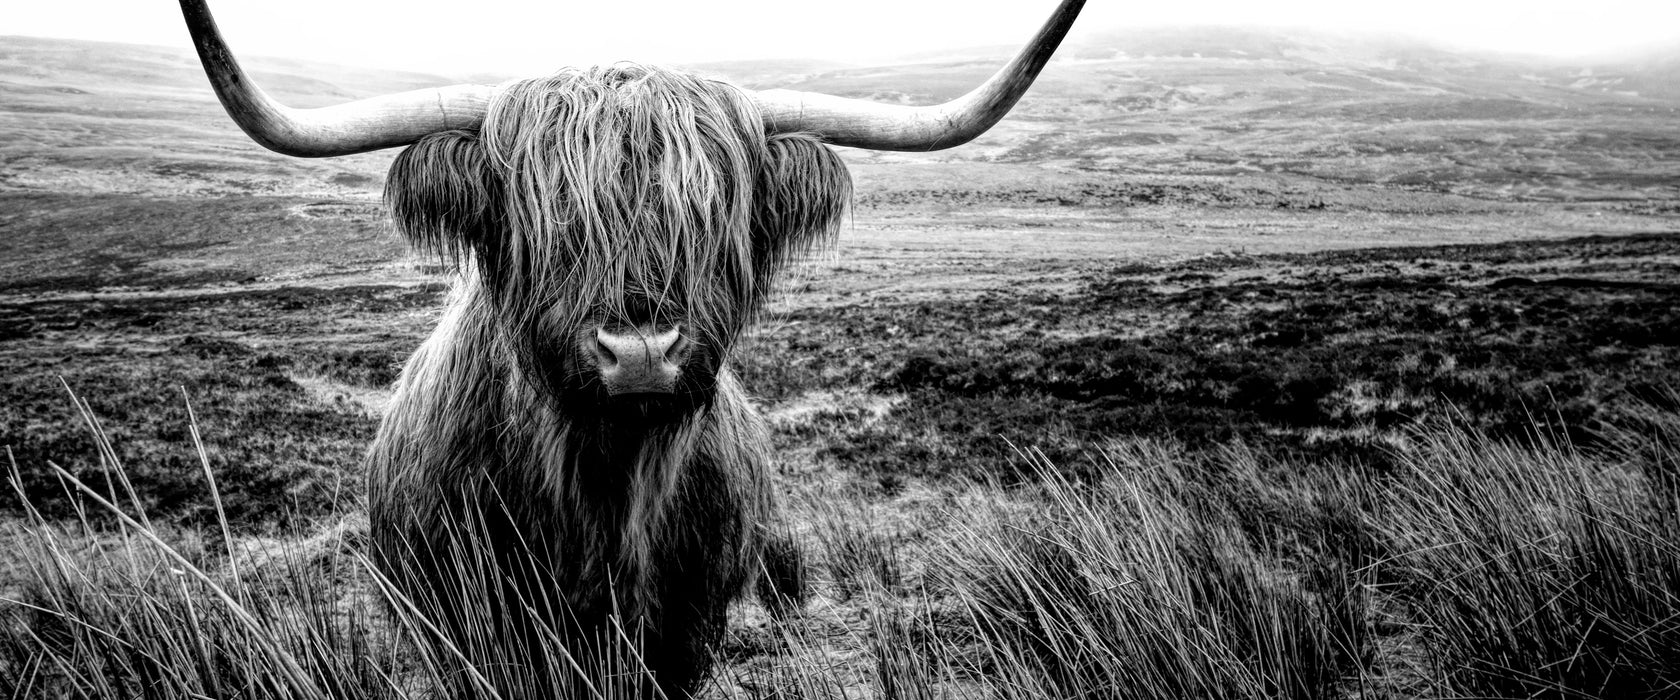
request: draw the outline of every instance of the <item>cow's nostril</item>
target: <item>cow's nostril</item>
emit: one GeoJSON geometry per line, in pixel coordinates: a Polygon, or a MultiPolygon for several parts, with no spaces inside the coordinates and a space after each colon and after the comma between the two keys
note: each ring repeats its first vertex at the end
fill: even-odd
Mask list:
{"type": "Polygon", "coordinates": [[[658,345],[668,363],[682,364],[682,359],[689,354],[689,347],[691,343],[689,337],[682,334],[682,326],[673,326],[670,330],[656,336],[651,340],[658,345]]]}
{"type": "Polygon", "coordinates": [[[593,348],[600,365],[604,367],[613,365],[617,363],[617,357],[605,341],[603,337],[604,331],[599,331],[593,341],[593,348]]]}
{"type": "Polygon", "coordinates": [[[677,335],[670,343],[664,354],[666,359],[670,362],[680,364],[685,358],[692,344],[692,343],[686,336],[681,334],[680,327],[671,331],[677,335]]]}

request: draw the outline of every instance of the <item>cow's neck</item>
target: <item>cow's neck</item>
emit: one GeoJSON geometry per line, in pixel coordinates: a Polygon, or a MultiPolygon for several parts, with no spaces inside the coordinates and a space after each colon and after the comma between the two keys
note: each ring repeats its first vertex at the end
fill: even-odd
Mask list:
{"type": "Polygon", "coordinates": [[[681,421],[652,427],[644,426],[603,424],[591,425],[574,425],[567,433],[569,459],[565,466],[581,497],[606,503],[648,493],[662,493],[668,490],[668,483],[676,477],[692,451],[697,415],[691,415],[681,421]]]}
{"type": "Polygon", "coordinates": [[[641,589],[650,584],[653,562],[658,561],[657,534],[664,526],[673,493],[696,447],[702,415],[696,415],[683,422],[652,428],[618,428],[607,426],[574,426],[566,432],[565,463],[559,479],[572,492],[562,497],[580,510],[572,515],[580,519],[575,526],[600,536],[606,565],[621,591],[638,591],[625,600],[644,600],[649,594],[641,589]]]}

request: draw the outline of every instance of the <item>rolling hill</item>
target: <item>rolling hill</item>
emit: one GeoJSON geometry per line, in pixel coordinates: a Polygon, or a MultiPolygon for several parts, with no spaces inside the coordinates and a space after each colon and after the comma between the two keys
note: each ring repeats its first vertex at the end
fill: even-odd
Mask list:
{"type": "MultiPolygon", "coordinates": [[[[1663,228],[1680,207],[1680,98],[1671,94],[1679,60],[1672,54],[1591,66],[1470,55],[1399,40],[1371,41],[1285,31],[1187,29],[1088,33],[1055,61],[1009,118],[968,146],[935,153],[881,153],[843,149],[857,185],[856,220],[891,241],[892,231],[1068,228],[1116,252],[1112,235],[1158,230],[1170,238],[1143,245],[1148,250],[1202,250],[1208,245],[1257,245],[1256,235],[1291,241],[1455,240],[1468,227],[1477,236],[1608,233],[1663,228]],[[1333,212],[1306,219],[1287,212],[1333,212]]],[[[387,232],[376,200],[393,151],[317,160],[282,157],[253,144],[224,116],[190,51],[156,47],[0,36],[0,233],[18,253],[0,262],[0,288],[37,289],[146,284],[218,284],[253,279],[288,279],[390,268],[403,246],[387,232]]],[[[908,57],[893,66],[851,66],[819,61],[737,61],[688,67],[753,88],[786,87],[903,103],[924,103],[956,96],[984,79],[1014,47],[981,48],[908,57]]],[[[428,75],[250,56],[248,69],[283,102],[308,107],[412,88],[496,77],[428,75]]]]}
{"type": "MultiPolygon", "coordinates": [[[[1470,55],[1397,39],[1353,39],[1296,31],[1199,28],[1091,32],[1057,58],[1010,118],[970,146],[934,154],[848,153],[866,185],[918,189],[917,168],[878,172],[869,166],[954,162],[1047,169],[1083,184],[1117,175],[1305,178],[1314,181],[1434,190],[1497,199],[1664,201],[1680,197],[1680,138],[1671,127],[1680,116],[1680,55],[1655,55],[1608,65],[1567,65],[1535,59],[1470,55]]],[[[390,153],[303,162],[270,154],[247,141],[220,112],[190,52],[158,47],[0,36],[0,189],[145,194],[372,194],[378,187],[390,153]]],[[[789,87],[907,104],[951,98],[983,80],[1013,46],[907,57],[901,65],[859,67],[818,61],[737,61],[689,67],[754,88],[789,87]]],[[[258,80],[287,103],[305,107],[463,79],[457,77],[363,69],[252,56],[249,63],[258,80]]]]}

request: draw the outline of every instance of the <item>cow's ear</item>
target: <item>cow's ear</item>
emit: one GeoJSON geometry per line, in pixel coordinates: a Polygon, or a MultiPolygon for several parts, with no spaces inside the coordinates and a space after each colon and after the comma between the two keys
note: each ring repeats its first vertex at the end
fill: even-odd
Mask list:
{"type": "Polygon", "coordinates": [[[503,206],[501,183],[477,134],[463,131],[449,131],[426,136],[402,152],[392,163],[386,182],[384,198],[396,226],[411,245],[421,252],[434,254],[455,262],[468,253],[475,253],[480,261],[485,260],[500,241],[503,206]]]}
{"type": "Polygon", "coordinates": [[[817,246],[831,242],[838,232],[852,195],[852,182],[844,162],[815,136],[795,133],[771,136],[767,142],[767,158],[758,178],[753,219],[753,240],[756,265],[764,282],[776,268],[817,246]]]}

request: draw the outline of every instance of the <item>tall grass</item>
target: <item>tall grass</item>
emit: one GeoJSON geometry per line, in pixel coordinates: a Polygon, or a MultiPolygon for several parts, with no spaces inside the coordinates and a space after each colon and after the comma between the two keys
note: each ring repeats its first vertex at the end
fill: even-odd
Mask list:
{"type": "Polygon", "coordinates": [[[1490,441],[1469,430],[1424,432],[1402,461],[1404,473],[1378,523],[1404,554],[1399,558],[1419,620],[1427,627],[1429,653],[1439,676],[1459,694],[1470,697],[1631,698],[1680,697],[1680,522],[1674,485],[1680,472],[1680,419],[1659,413],[1642,432],[1623,432],[1605,449],[1589,453],[1545,435],[1528,445],[1490,441]]]}
{"type": "MultiPolygon", "coordinates": [[[[230,549],[217,555],[203,545],[204,537],[123,513],[116,528],[100,530],[87,516],[69,525],[49,523],[37,517],[8,525],[18,565],[0,633],[0,685],[13,697],[131,698],[136,697],[389,698],[399,689],[392,682],[403,673],[378,634],[374,608],[337,585],[355,563],[341,552],[315,558],[301,551],[275,552],[262,566],[239,568],[232,564],[241,555],[230,549]]],[[[97,506],[120,514],[114,502],[61,471],[63,478],[97,506]]]]}
{"type": "MultiPolygon", "coordinates": [[[[1653,411],[1640,429],[1612,435],[1593,453],[1547,438],[1517,445],[1451,426],[1417,433],[1395,454],[1396,471],[1387,475],[1270,460],[1238,445],[1200,457],[1167,442],[1116,443],[1076,482],[1035,455],[1027,458],[1033,478],[1018,486],[944,484],[916,503],[826,492],[796,502],[790,537],[811,556],[780,574],[813,593],[802,614],[784,609],[738,615],[758,623],[735,625],[704,698],[1209,698],[1297,700],[1419,694],[1443,697],[1680,698],[1680,471],[1680,415],[1653,411]]],[[[480,590],[482,607],[439,616],[433,604],[405,599],[362,555],[365,522],[353,512],[291,539],[235,540],[227,527],[201,533],[146,519],[105,444],[109,482],[90,486],[61,474],[84,508],[82,518],[56,523],[37,516],[4,524],[0,537],[17,552],[0,572],[0,698],[173,698],[658,697],[658,690],[639,663],[634,623],[622,623],[588,644],[549,628],[509,625],[507,610],[535,605],[493,585],[480,590]]],[[[498,580],[482,571],[468,539],[449,563],[468,580],[498,580]]],[[[214,476],[205,459],[206,489],[214,502],[214,476]]]]}
{"type": "Polygon", "coordinates": [[[964,529],[960,543],[940,563],[940,574],[976,629],[986,663],[980,670],[1011,695],[1038,697],[1218,698],[1340,698],[1344,677],[1357,677],[1365,645],[1363,597],[1352,577],[1315,578],[1282,568],[1266,548],[1275,542],[1253,539],[1244,532],[1229,500],[1181,471],[1182,455],[1147,445],[1142,449],[1110,452],[1101,483],[1091,488],[1060,479],[1059,471],[1042,464],[1032,498],[1038,509],[1000,512],[964,529]]]}
{"type": "MultiPolygon", "coordinates": [[[[76,521],[53,524],[25,505],[29,519],[5,524],[19,551],[0,617],[0,690],[6,698],[312,698],[527,697],[647,698],[659,695],[638,657],[634,624],[619,625],[581,643],[566,630],[510,623],[509,609],[537,604],[510,598],[505,576],[469,522],[455,536],[463,539],[442,564],[470,593],[462,597],[477,604],[442,615],[437,601],[408,599],[362,555],[366,524],[355,515],[320,532],[279,541],[234,543],[222,509],[206,450],[198,444],[208,492],[220,517],[220,553],[205,545],[203,534],[149,521],[99,423],[84,413],[109,476],[103,492],[50,464],[80,505],[76,521]]],[[[23,499],[15,464],[10,481],[23,499]]]]}

